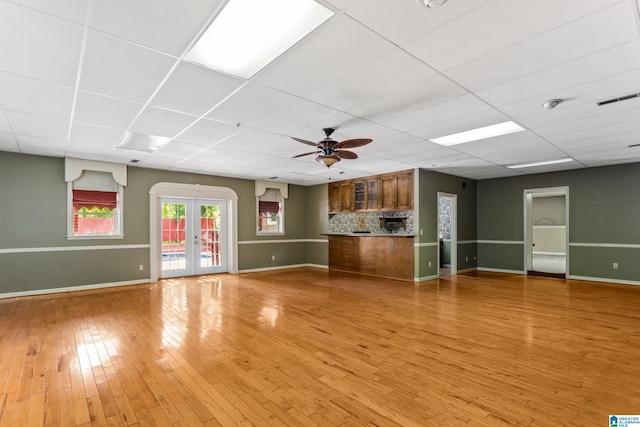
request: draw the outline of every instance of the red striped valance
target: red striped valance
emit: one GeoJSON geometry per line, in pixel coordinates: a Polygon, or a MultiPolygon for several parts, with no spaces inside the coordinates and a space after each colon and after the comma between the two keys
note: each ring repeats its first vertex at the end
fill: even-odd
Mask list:
{"type": "Polygon", "coordinates": [[[89,191],[91,190],[73,190],[73,208],[76,210],[83,208],[92,209],[90,208],[96,207],[100,209],[104,208],[113,209],[117,208],[117,192],[89,191]]]}
{"type": "Polygon", "coordinates": [[[259,213],[262,215],[267,215],[276,214],[279,212],[280,208],[280,204],[279,202],[275,202],[259,201],[259,213]]]}

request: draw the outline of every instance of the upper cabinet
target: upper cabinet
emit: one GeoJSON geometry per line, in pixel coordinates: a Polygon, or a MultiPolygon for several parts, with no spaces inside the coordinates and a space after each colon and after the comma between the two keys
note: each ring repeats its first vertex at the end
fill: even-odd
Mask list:
{"type": "Polygon", "coordinates": [[[345,181],[329,184],[329,199],[330,213],[343,212],[368,211],[413,210],[413,170],[370,177],[349,181],[345,181]]]}

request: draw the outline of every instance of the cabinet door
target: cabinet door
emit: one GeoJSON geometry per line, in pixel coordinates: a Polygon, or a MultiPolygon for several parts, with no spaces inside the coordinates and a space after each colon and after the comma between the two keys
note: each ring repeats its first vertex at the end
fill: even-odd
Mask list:
{"type": "Polygon", "coordinates": [[[330,183],[329,186],[329,213],[335,213],[340,212],[342,208],[341,201],[342,203],[341,197],[342,199],[341,190],[341,184],[337,183],[330,183]]]}
{"type": "Polygon", "coordinates": [[[381,180],[381,196],[382,194],[381,209],[384,210],[395,210],[397,207],[397,195],[398,189],[397,180],[397,176],[393,175],[394,176],[383,176],[381,180]]]}
{"type": "Polygon", "coordinates": [[[397,210],[413,210],[413,175],[412,171],[407,173],[402,173],[397,176],[397,210]]]}
{"type": "Polygon", "coordinates": [[[365,210],[367,206],[366,203],[366,186],[364,181],[356,181],[354,184],[354,207],[356,211],[361,211],[365,210]]]}
{"type": "Polygon", "coordinates": [[[378,179],[371,179],[366,181],[367,187],[367,195],[366,199],[367,203],[366,210],[379,210],[381,206],[380,207],[380,203],[382,198],[380,194],[381,190],[381,181],[378,179]]]}
{"type": "Polygon", "coordinates": [[[343,183],[341,186],[341,206],[342,204],[341,212],[347,212],[354,211],[354,184],[350,182],[351,183],[343,183]]]}

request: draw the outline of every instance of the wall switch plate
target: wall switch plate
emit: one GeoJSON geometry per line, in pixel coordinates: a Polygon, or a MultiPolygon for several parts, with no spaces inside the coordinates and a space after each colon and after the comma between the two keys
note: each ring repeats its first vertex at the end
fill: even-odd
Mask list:
{"type": "Polygon", "coordinates": [[[428,266],[431,267],[432,266],[432,262],[430,261],[429,260],[428,266]]]}
{"type": "Polygon", "coordinates": [[[274,260],[276,259],[276,255],[274,255],[276,254],[272,255],[271,259],[274,260]]]}
{"type": "Polygon", "coordinates": [[[619,266],[617,262],[614,262],[613,265],[613,269],[618,269],[619,266]]]}
{"type": "Polygon", "coordinates": [[[144,265],[142,264],[139,265],[139,270],[142,271],[144,270],[144,265]]]}

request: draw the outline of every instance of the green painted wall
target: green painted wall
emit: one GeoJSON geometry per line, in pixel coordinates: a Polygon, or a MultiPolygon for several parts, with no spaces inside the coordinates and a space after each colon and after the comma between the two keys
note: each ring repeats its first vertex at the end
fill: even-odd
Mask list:
{"type": "Polygon", "coordinates": [[[306,188],[306,204],[307,208],[306,219],[306,238],[310,240],[321,240],[325,242],[309,242],[307,245],[307,262],[314,265],[321,266],[328,266],[328,237],[321,234],[328,232],[328,214],[329,210],[328,201],[328,184],[320,184],[322,185],[311,186],[306,188]]]}
{"type": "MultiPolygon", "coordinates": [[[[640,164],[623,165],[567,171],[479,181],[477,186],[478,196],[478,240],[524,241],[523,191],[529,189],[569,186],[569,274],[574,275],[615,280],[640,280],[640,263],[636,263],[638,249],[631,247],[614,247],[618,245],[640,245],[640,164]],[[620,268],[616,271],[612,267],[612,262],[618,262],[620,268]],[[609,247],[597,247],[603,244],[614,244],[609,247]],[[570,244],[579,244],[587,246],[574,246],[570,244]]],[[[479,267],[524,270],[524,249],[522,245],[489,244],[478,245],[479,267]]]]}
{"type": "Polygon", "coordinates": [[[429,244],[433,246],[420,246],[416,252],[416,277],[421,278],[432,277],[438,275],[438,245],[438,192],[442,192],[457,195],[457,241],[470,241],[470,243],[458,244],[458,269],[475,268],[477,255],[475,242],[477,233],[477,223],[476,212],[477,208],[476,195],[476,181],[468,179],[421,169],[418,173],[418,209],[416,213],[416,229],[417,241],[419,245],[429,244]]]}

